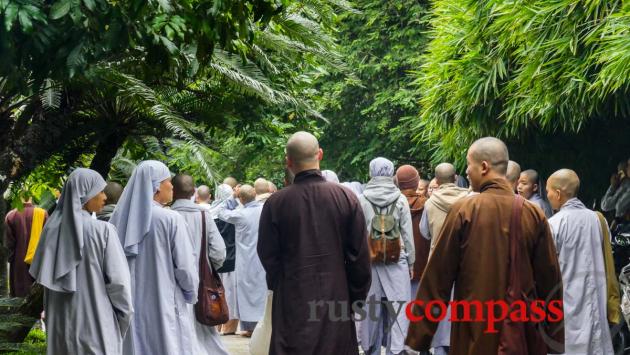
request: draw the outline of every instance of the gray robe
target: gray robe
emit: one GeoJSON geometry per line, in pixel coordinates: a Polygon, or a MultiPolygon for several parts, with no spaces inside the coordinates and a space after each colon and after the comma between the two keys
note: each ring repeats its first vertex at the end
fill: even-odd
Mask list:
{"type": "Polygon", "coordinates": [[[382,345],[386,346],[392,353],[397,354],[404,350],[404,343],[409,323],[405,313],[406,304],[410,301],[410,279],[409,270],[413,265],[415,257],[415,252],[409,205],[407,199],[394,184],[392,177],[373,177],[367,185],[359,199],[365,216],[366,228],[370,226],[374,213],[373,208],[370,202],[381,208],[388,206],[392,203],[397,204],[393,214],[400,227],[401,237],[404,249],[397,264],[372,264],[372,281],[368,296],[368,301],[372,296],[378,300],[385,298],[390,301],[396,301],[395,311],[401,310],[394,319],[387,320],[382,306],[376,306],[376,315],[382,315],[378,321],[373,321],[368,317],[359,323],[358,330],[360,343],[366,354],[370,348],[380,354],[380,339],[386,336],[382,345]],[[383,322],[387,322],[386,327],[390,329],[389,334],[383,334],[383,322]],[[399,302],[405,302],[402,306],[399,302]]]}
{"type": "Polygon", "coordinates": [[[603,239],[601,225],[597,216],[594,212],[586,208],[580,200],[573,198],[566,202],[556,214],[549,220],[558,255],[563,281],[564,302],[565,354],[613,354],[613,348],[607,318],[607,309],[606,278],[602,245],[603,239]]]}
{"type": "MultiPolygon", "coordinates": [[[[209,260],[216,269],[222,266],[226,256],[225,244],[208,209],[201,205],[196,204],[189,200],[185,199],[181,199],[175,201],[171,208],[183,216],[188,226],[189,232],[193,239],[193,252],[195,265],[198,266],[201,253],[202,228],[201,211],[205,211],[206,228],[207,252],[209,260]]],[[[212,354],[210,355],[228,354],[215,327],[201,324],[195,320],[194,313],[194,305],[188,305],[188,310],[195,329],[196,339],[193,344],[194,354],[212,354]]]]}
{"type": "Polygon", "coordinates": [[[94,220],[88,212],[84,211],[81,216],[83,223],[83,237],[84,243],[82,251],[83,257],[76,270],[77,291],[70,293],[53,291],[47,288],[44,293],[47,331],[47,354],[122,354],[122,340],[128,328],[133,312],[129,272],[126,260],[115,229],[112,225],[105,222],[94,220]]]}
{"type": "MultiPolygon", "coordinates": [[[[183,217],[176,212],[163,208],[158,202],[153,202],[150,228],[148,234],[137,246],[137,256],[127,256],[132,278],[133,295],[136,306],[136,315],[132,324],[132,340],[133,344],[134,354],[171,354],[176,355],[193,353],[192,347],[193,321],[186,305],[196,303],[199,278],[193,255],[193,243],[183,217]]],[[[130,353],[129,348],[130,343],[125,343],[126,353],[130,353]]]]}
{"type": "Polygon", "coordinates": [[[546,217],[549,218],[553,215],[553,212],[551,207],[548,201],[545,200],[541,197],[539,193],[535,193],[530,197],[529,201],[536,203],[543,211],[544,212],[546,217]]]}
{"type": "Polygon", "coordinates": [[[218,213],[218,218],[224,221],[235,225],[236,259],[235,271],[236,277],[236,308],[238,319],[247,322],[259,322],[263,317],[267,294],[266,275],[259,258],[257,251],[258,233],[260,217],[263,205],[260,201],[253,201],[245,204],[243,208],[232,210],[225,208],[229,200],[224,203],[218,213]]]}

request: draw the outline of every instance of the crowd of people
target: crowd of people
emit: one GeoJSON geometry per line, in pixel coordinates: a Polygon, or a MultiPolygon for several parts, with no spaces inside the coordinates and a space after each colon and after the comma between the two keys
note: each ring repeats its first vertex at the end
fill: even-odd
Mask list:
{"type": "MultiPolygon", "coordinates": [[[[272,291],[270,354],[379,354],[385,349],[386,354],[613,354],[610,325],[621,323],[620,296],[611,248],[611,231],[604,216],[587,208],[579,199],[580,178],[570,169],[559,169],[544,182],[533,168],[524,170],[510,158],[506,144],[494,137],[479,138],[468,149],[466,177],[457,174],[455,167],[447,161],[436,166],[432,180],[424,180],[412,165],[397,166],[382,156],[369,162],[369,182],[341,182],[333,171],[320,169],[323,152],[315,136],[298,131],[287,141],[285,186],[279,191],[273,183],[261,177],[251,184],[240,184],[230,176],[213,190],[205,185],[195,186],[195,177],[182,173],[175,175],[160,161],[142,161],[124,186],[108,181],[91,169],[77,168],[68,176],[54,211],[50,215],[27,200],[23,209],[6,214],[4,243],[10,250],[10,295],[25,297],[34,281],[45,287],[44,317],[48,354],[228,354],[221,336],[236,334],[250,338],[264,316],[268,290],[272,291]],[[195,317],[195,304],[200,301],[200,266],[204,261],[221,276],[230,320],[217,327],[203,324],[195,317]],[[562,303],[564,322],[546,318],[535,321],[528,306],[542,300],[544,304],[562,303]],[[527,303],[517,318],[513,317],[513,306],[527,303]],[[436,317],[436,310],[449,316],[436,317]],[[508,308],[496,307],[506,301],[508,308]]],[[[614,214],[616,228],[628,224],[630,213],[630,161],[621,164],[601,202],[601,210],[614,214]]]]}

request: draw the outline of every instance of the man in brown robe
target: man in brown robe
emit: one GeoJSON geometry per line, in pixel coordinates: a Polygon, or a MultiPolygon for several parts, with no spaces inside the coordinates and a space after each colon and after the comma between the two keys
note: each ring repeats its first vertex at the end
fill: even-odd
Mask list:
{"type": "Polygon", "coordinates": [[[44,223],[49,214],[39,208],[34,206],[30,200],[24,203],[23,210],[12,209],[5,218],[5,237],[4,242],[5,246],[9,252],[10,276],[10,297],[23,297],[27,296],[34,280],[29,273],[29,269],[30,265],[26,264],[24,260],[26,255],[30,239],[34,213],[36,209],[42,210],[44,217],[44,223]]]}
{"type": "Polygon", "coordinates": [[[371,273],[367,240],[367,231],[362,209],[356,196],[352,191],[338,184],[326,182],[319,170],[319,163],[323,155],[315,137],[305,132],[297,132],[289,140],[286,147],[287,165],[295,175],[293,184],[273,194],[264,205],[259,226],[258,254],[266,272],[268,288],[273,291],[272,321],[272,333],[269,354],[358,354],[358,349],[355,325],[351,317],[351,304],[356,301],[364,301],[370,288],[371,273]]]}
{"type": "Polygon", "coordinates": [[[403,165],[396,170],[396,180],[401,192],[407,199],[410,209],[412,221],[412,228],[414,240],[415,252],[415,262],[413,268],[413,276],[411,280],[411,286],[412,298],[415,296],[419,282],[427,262],[430,248],[430,241],[422,237],[420,230],[420,221],[424,210],[424,206],[427,199],[425,196],[420,194],[417,190],[420,180],[419,172],[411,165],[403,165]]]}
{"type": "MultiPolygon", "coordinates": [[[[428,350],[438,325],[438,321],[430,321],[425,315],[434,309],[425,310],[423,306],[434,300],[445,303],[449,301],[451,288],[454,282],[454,301],[469,301],[469,321],[464,321],[464,306],[452,306],[453,312],[446,317],[456,317],[461,321],[452,323],[450,354],[506,354],[499,345],[506,346],[506,339],[514,339],[515,332],[501,331],[508,324],[502,321],[490,322],[489,315],[500,316],[499,312],[487,312],[491,307],[476,308],[472,302],[506,301],[508,287],[515,285],[510,275],[510,223],[515,195],[512,187],[505,179],[508,160],[508,151],[504,143],[495,138],[487,137],[474,142],[467,154],[468,172],[473,190],[481,193],[460,200],[453,205],[438,236],[437,244],[427,265],[416,297],[418,302],[412,309],[412,316],[425,316],[410,323],[406,344],[414,350],[428,350]],[[482,320],[478,321],[479,312],[482,320]]],[[[524,201],[520,218],[521,237],[517,248],[521,253],[520,263],[515,265],[521,284],[520,292],[527,295],[527,299],[549,302],[562,300],[562,279],[551,233],[543,212],[528,201],[524,201]]],[[[524,328],[540,327],[528,335],[520,348],[509,351],[510,355],[560,353],[564,352],[564,329],[561,321],[539,323],[522,322],[524,328]]]]}

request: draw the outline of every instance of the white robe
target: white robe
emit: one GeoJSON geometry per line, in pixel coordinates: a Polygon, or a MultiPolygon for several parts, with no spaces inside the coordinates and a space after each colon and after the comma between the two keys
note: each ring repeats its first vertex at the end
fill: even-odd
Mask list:
{"type": "Polygon", "coordinates": [[[143,355],[148,354],[193,354],[192,344],[193,321],[186,305],[196,303],[199,277],[193,256],[193,243],[185,221],[178,213],[164,208],[156,202],[153,201],[151,222],[149,232],[138,246],[138,256],[128,256],[132,280],[133,296],[136,312],[132,325],[132,339],[128,336],[125,340],[125,354],[143,355]],[[130,351],[129,341],[133,342],[134,353],[130,351]]]}
{"type": "Polygon", "coordinates": [[[247,322],[259,322],[263,317],[267,294],[266,275],[257,253],[258,232],[260,216],[264,204],[259,201],[253,201],[246,204],[241,208],[229,211],[225,208],[227,200],[218,211],[218,218],[235,226],[236,260],[235,268],[236,280],[236,315],[239,320],[247,322]]]}
{"type": "Polygon", "coordinates": [[[606,278],[602,245],[602,232],[599,220],[595,212],[588,209],[576,197],[566,202],[561,208],[549,221],[556,246],[563,279],[564,319],[565,329],[565,354],[613,354],[612,342],[607,319],[607,308],[606,278]]]}
{"type": "MultiPolygon", "coordinates": [[[[187,224],[194,243],[193,248],[195,264],[198,272],[199,261],[201,254],[202,226],[201,213],[202,208],[205,212],[206,227],[207,253],[208,257],[216,269],[222,266],[226,256],[226,250],[224,241],[207,209],[202,206],[197,205],[189,200],[177,200],[171,208],[182,215],[187,224]]],[[[196,321],[194,314],[194,305],[188,305],[188,310],[195,329],[196,338],[193,345],[194,350],[193,354],[204,354],[213,355],[228,354],[215,327],[202,324],[196,321]]]]}
{"type": "Polygon", "coordinates": [[[105,222],[92,219],[88,212],[82,210],[83,228],[83,239],[82,258],[76,269],[76,291],[72,293],[58,292],[45,288],[44,292],[47,332],[47,354],[122,354],[122,340],[128,329],[133,312],[131,297],[130,277],[124,253],[114,227],[105,222]]]}

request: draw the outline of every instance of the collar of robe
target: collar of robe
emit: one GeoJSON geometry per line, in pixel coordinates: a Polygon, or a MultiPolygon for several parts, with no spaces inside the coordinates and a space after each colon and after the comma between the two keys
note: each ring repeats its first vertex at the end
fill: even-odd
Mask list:
{"type": "Polygon", "coordinates": [[[316,169],[309,169],[311,170],[307,170],[297,173],[294,179],[294,183],[297,183],[308,180],[313,179],[325,180],[323,176],[321,174],[320,170],[316,169]]]}
{"type": "Polygon", "coordinates": [[[487,193],[503,195],[507,195],[511,194],[514,195],[512,188],[506,180],[502,178],[494,178],[496,179],[491,179],[485,182],[481,185],[480,192],[483,193],[487,193]]]}
{"type": "Polygon", "coordinates": [[[586,207],[578,198],[574,197],[566,201],[560,209],[560,210],[571,209],[585,209],[586,207]]]}

